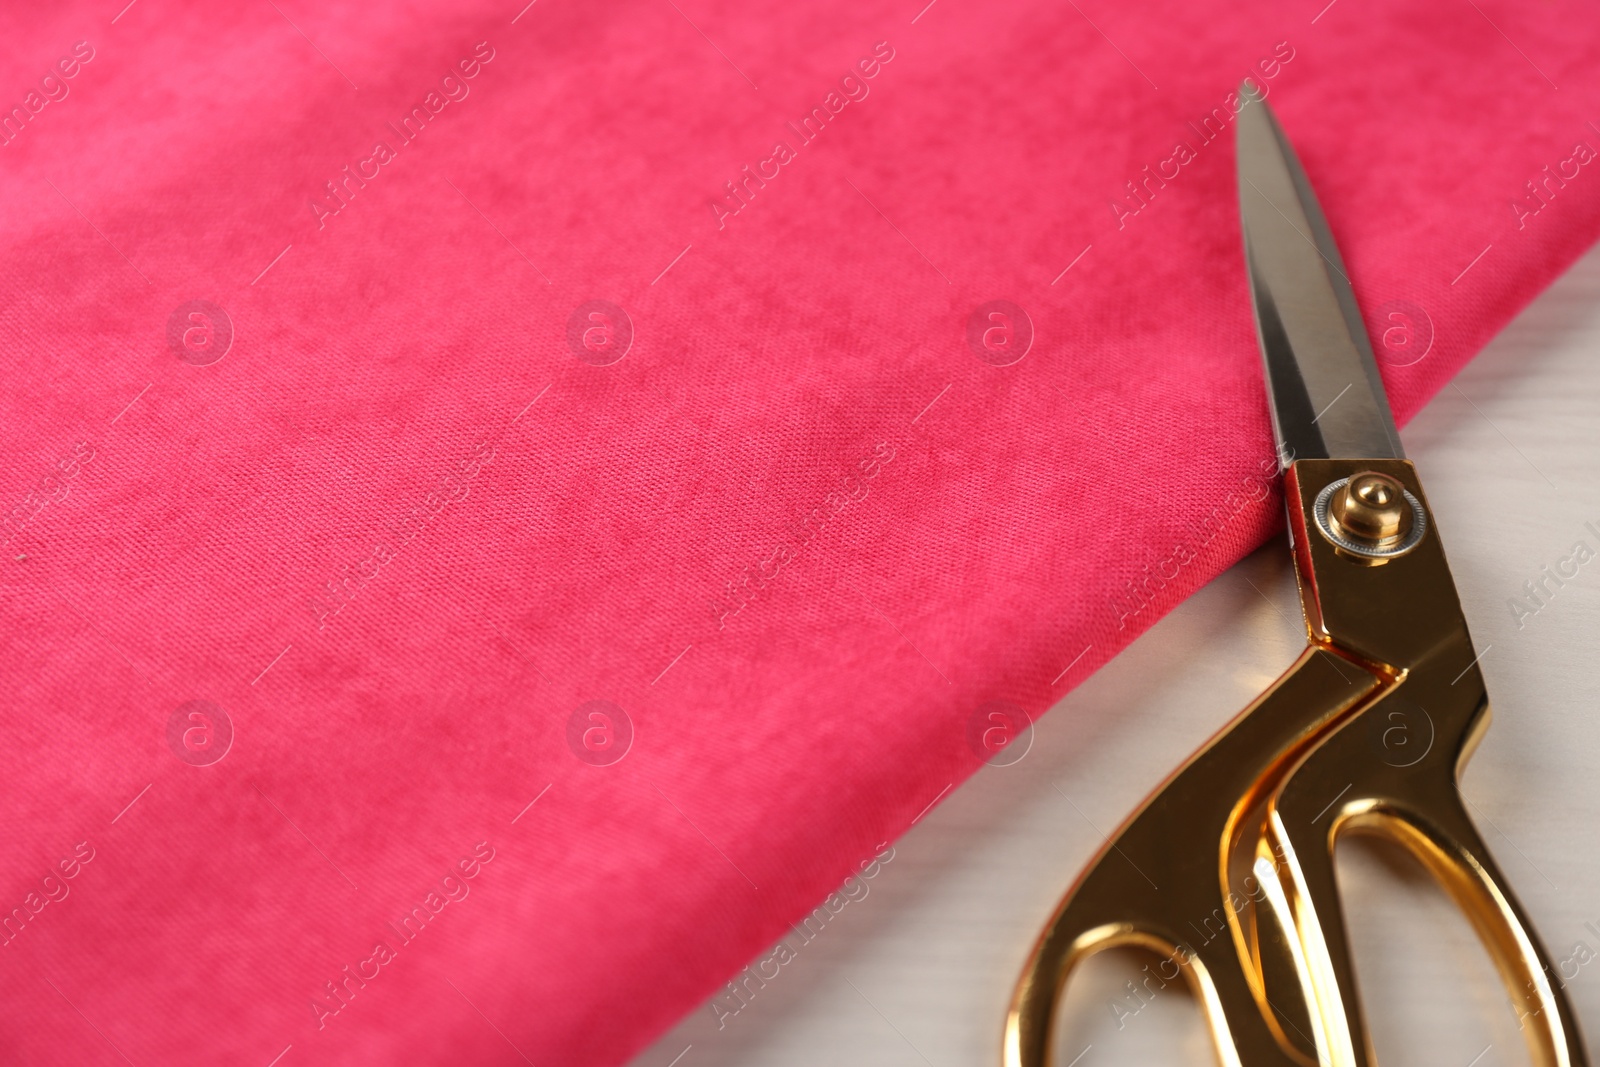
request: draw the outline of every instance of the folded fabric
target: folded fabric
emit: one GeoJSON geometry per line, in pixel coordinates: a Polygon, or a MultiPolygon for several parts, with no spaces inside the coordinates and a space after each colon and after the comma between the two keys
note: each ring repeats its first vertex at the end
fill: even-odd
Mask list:
{"type": "Polygon", "coordinates": [[[114,2],[31,5],[11,12],[0,97],[0,334],[10,358],[0,396],[4,601],[0,1040],[7,1062],[39,1064],[617,1064],[697,1005],[1121,646],[1272,531],[1280,506],[1234,201],[1232,123],[1245,77],[1267,94],[1300,152],[1343,250],[1400,418],[1409,416],[1600,232],[1600,45],[1586,4],[1468,0],[1011,4],[836,2],[757,8],[708,0],[371,4],[114,2]]]}

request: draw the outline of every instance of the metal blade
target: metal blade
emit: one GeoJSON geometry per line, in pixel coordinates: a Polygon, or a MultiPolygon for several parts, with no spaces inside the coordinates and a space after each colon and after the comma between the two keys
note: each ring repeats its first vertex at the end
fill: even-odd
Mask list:
{"type": "Polygon", "coordinates": [[[1280,460],[1285,467],[1296,458],[1403,458],[1403,452],[1365,328],[1341,258],[1302,167],[1267,104],[1245,84],[1239,94],[1246,102],[1236,121],[1238,183],[1248,271],[1280,460]]]}

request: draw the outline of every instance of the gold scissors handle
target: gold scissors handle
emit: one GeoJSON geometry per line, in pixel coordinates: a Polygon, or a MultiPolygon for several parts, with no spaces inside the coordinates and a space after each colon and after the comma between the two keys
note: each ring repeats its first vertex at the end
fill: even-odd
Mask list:
{"type": "Polygon", "coordinates": [[[1440,541],[1411,463],[1389,460],[1301,460],[1285,478],[1291,534],[1309,634],[1308,648],[1286,674],[1185,764],[1116,831],[1059,906],[1024,968],[1006,1024],[1004,1067],[1042,1067],[1053,1062],[1055,1005],[1074,969],[1093,952],[1119,945],[1140,945],[1168,958],[1193,989],[1212,1032],[1220,1062],[1231,1067],[1287,1064],[1364,1067],[1372,1062],[1333,871],[1333,847],[1342,833],[1379,833],[1399,842],[1421,861],[1470,917],[1500,970],[1540,1067],[1583,1067],[1587,1062],[1568,1002],[1549,976],[1549,959],[1464,809],[1456,784],[1458,771],[1488,724],[1488,703],[1440,541]],[[1423,533],[1402,555],[1380,560],[1350,554],[1319,533],[1312,518],[1328,487],[1365,471],[1391,479],[1420,510],[1423,533]]]}
{"type": "Polygon", "coordinates": [[[1294,465],[1285,481],[1303,603],[1313,643],[1338,647],[1387,679],[1380,692],[1350,719],[1334,726],[1278,784],[1263,823],[1263,849],[1281,860],[1276,926],[1295,931],[1300,940],[1298,986],[1321,1018],[1335,1064],[1362,1067],[1374,1061],[1364,1025],[1333,870],[1333,845],[1346,833],[1374,834],[1399,843],[1427,869],[1470,919],[1501,974],[1536,1065],[1570,1067],[1588,1063],[1571,1008],[1559,984],[1550,981],[1551,961],[1468,814],[1458,787],[1459,773],[1491,721],[1486,690],[1431,513],[1411,464],[1402,460],[1337,461],[1308,459],[1294,465]],[[1413,551],[1377,564],[1343,552],[1312,526],[1318,499],[1328,485],[1363,471],[1374,471],[1401,484],[1420,510],[1429,530],[1413,551]]]}
{"type": "Polygon", "coordinates": [[[1053,1059],[1055,1005],[1073,971],[1093,953],[1118,946],[1142,946],[1164,956],[1184,975],[1208,1021],[1224,1065],[1306,1064],[1307,1060],[1284,1046],[1277,1024],[1259,1010],[1262,983],[1249,961],[1245,940],[1249,910],[1274,888],[1253,868],[1240,873],[1235,857],[1240,843],[1253,847],[1259,835],[1259,812],[1283,768],[1331,724],[1349,716],[1377,687],[1325,650],[1309,647],[1292,668],[1183,766],[1112,835],[1058,907],[1024,967],[1007,1020],[1003,1059],[1005,1067],[1043,1067],[1053,1059]]]}

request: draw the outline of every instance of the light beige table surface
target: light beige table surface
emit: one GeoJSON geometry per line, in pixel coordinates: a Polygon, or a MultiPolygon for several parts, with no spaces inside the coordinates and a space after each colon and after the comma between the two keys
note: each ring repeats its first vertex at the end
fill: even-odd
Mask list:
{"type": "MultiPolygon", "coordinates": [[[[705,1004],[637,1058],[633,1067],[989,1067],[997,1062],[1002,1019],[1020,964],[1058,897],[1112,828],[1179,762],[1288,666],[1304,641],[1287,550],[1272,544],[1219,577],[1062,701],[1038,723],[1032,750],[1012,767],[988,767],[954,791],[903,838],[862,899],[851,903],[739,1012],[720,1018],[705,1004]]],[[[1600,558],[1589,563],[1535,614],[1518,617],[1510,602],[1582,539],[1599,552],[1600,474],[1600,255],[1597,249],[1552,287],[1422,412],[1402,434],[1434,506],[1489,685],[1495,720],[1462,785],[1482,830],[1557,959],[1569,959],[1567,987],[1597,1056],[1600,1036],[1600,558]]],[[[1528,1062],[1514,1013],[1472,930],[1422,872],[1386,848],[1354,842],[1340,847],[1340,869],[1377,1054],[1385,1064],[1487,1067],[1528,1062]]],[[[1061,1065],[1214,1064],[1209,1037],[1188,994],[1174,983],[1143,1007],[1125,988],[1144,960],[1101,957],[1074,982],[1065,1007],[1061,1065]]]]}

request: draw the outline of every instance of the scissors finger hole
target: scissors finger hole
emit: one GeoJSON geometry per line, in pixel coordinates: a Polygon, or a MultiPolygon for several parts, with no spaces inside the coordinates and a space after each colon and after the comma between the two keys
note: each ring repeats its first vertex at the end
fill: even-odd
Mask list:
{"type": "Polygon", "coordinates": [[[1171,957],[1139,945],[1125,944],[1097,950],[1078,964],[1055,1008],[1053,1063],[1060,1067],[1088,1067],[1090,1062],[1127,1065],[1153,1063],[1215,1067],[1214,1041],[1182,967],[1171,957]]]}

